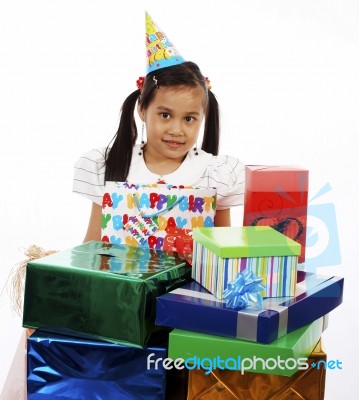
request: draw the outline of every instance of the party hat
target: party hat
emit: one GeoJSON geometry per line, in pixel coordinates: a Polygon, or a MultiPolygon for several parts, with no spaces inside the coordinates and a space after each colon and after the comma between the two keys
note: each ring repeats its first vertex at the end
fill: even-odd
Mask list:
{"type": "Polygon", "coordinates": [[[168,38],[164,33],[152,19],[146,11],[146,39],[147,61],[147,74],[158,69],[167,67],[183,63],[186,60],[181,56],[168,38]]]}

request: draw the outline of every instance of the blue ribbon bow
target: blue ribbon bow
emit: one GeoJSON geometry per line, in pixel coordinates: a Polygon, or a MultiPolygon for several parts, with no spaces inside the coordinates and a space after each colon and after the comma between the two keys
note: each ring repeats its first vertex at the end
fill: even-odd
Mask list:
{"type": "Polygon", "coordinates": [[[238,273],[234,281],[228,283],[227,287],[223,293],[223,299],[226,300],[227,307],[235,309],[242,309],[248,307],[263,309],[263,299],[259,292],[265,289],[265,285],[261,284],[262,278],[256,276],[253,272],[246,270],[238,273]]]}

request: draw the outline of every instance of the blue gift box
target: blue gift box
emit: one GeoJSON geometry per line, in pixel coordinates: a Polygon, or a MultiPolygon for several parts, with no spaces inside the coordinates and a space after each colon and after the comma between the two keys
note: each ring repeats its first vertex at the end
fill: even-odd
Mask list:
{"type": "Polygon", "coordinates": [[[166,358],[167,348],[167,341],[149,347],[143,348],[126,344],[112,343],[102,341],[88,340],[64,335],[52,334],[37,330],[28,338],[27,359],[27,388],[29,400],[76,400],[121,399],[137,399],[156,400],[165,398],[166,375],[162,363],[158,363],[157,369],[153,368],[147,369],[147,357],[153,352],[152,361],[161,358],[166,358]]]}
{"type": "Polygon", "coordinates": [[[157,298],[156,303],[156,325],[233,338],[237,338],[259,343],[268,344],[281,337],[314,321],[330,312],[342,303],[344,278],[338,277],[319,276],[313,273],[307,273],[299,271],[295,297],[271,298],[265,298],[263,302],[263,309],[246,308],[238,311],[227,307],[225,300],[220,300],[194,281],[157,298]]]}

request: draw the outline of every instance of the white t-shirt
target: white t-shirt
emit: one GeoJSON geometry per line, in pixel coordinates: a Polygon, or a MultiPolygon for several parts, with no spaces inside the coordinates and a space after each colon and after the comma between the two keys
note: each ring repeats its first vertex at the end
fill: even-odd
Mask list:
{"type": "MultiPolygon", "coordinates": [[[[167,184],[203,187],[213,187],[217,189],[217,209],[221,210],[236,206],[243,205],[245,176],[244,175],[244,164],[239,160],[233,157],[222,155],[214,156],[199,149],[197,155],[190,151],[181,165],[174,172],[161,176],[150,171],[147,167],[144,160],[143,155],[139,155],[140,149],[140,145],[135,145],[133,151],[131,166],[127,180],[132,183],[157,183],[161,177],[167,184]]],[[[77,193],[89,199],[97,204],[102,205],[102,199],[104,191],[104,177],[105,173],[104,158],[105,149],[93,149],[82,156],[75,164],[74,171],[73,192],[77,193]]]]}

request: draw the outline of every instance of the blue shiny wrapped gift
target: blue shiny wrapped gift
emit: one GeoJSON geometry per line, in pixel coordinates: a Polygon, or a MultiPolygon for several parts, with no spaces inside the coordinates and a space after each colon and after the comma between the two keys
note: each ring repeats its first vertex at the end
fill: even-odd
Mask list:
{"type": "Polygon", "coordinates": [[[157,298],[156,303],[156,324],[190,331],[246,340],[264,344],[268,344],[281,337],[312,322],[317,319],[327,314],[342,303],[344,278],[332,276],[321,276],[299,270],[295,297],[263,298],[263,309],[249,307],[238,310],[232,308],[223,300],[218,299],[199,284],[194,281],[157,298]]]}
{"type": "Polygon", "coordinates": [[[159,358],[166,358],[167,342],[160,342],[160,344],[145,348],[124,344],[116,344],[102,341],[90,340],[63,335],[48,333],[37,330],[28,338],[27,361],[27,388],[29,400],[81,400],[118,399],[137,399],[156,400],[165,398],[166,375],[162,363],[158,363],[158,368],[147,369],[147,356],[153,352],[152,360],[159,358]]]}

